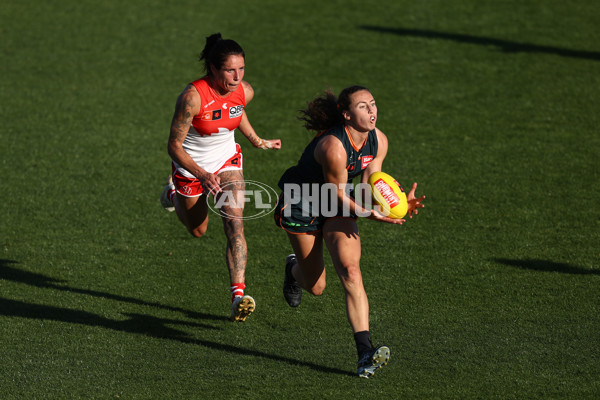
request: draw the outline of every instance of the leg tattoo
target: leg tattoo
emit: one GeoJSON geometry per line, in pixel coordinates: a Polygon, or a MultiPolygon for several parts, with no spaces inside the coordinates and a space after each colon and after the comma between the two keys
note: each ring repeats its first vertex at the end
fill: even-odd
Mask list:
{"type": "Polygon", "coordinates": [[[226,186],[226,190],[232,192],[227,194],[229,199],[235,199],[235,201],[226,202],[221,208],[221,214],[227,239],[226,258],[230,276],[231,283],[241,283],[245,282],[245,271],[247,260],[247,246],[244,234],[243,218],[244,196],[243,192],[245,188],[242,171],[236,170],[234,171],[226,171],[219,174],[223,186],[226,186]]]}

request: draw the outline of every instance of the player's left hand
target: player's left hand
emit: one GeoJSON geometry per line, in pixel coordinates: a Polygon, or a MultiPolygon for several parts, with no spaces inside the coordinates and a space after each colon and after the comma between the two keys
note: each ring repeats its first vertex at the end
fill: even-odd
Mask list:
{"type": "Polygon", "coordinates": [[[418,208],[423,208],[426,206],[420,203],[426,198],[426,196],[422,196],[418,198],[415,197],[415,192],[417,187],[417,183],[415,182],[407,196],[408,210],[409,219],[413,217],[413,212],[416,216],[418,213],[418,208]]]}
{"type": "Polygon", "coordinates": [[[270,139],[272,140],[266,139],[261,139],[261,143],[256,147],[263,149],[280,149],[281,147],[281,140],[279,139],[270,139]]]}

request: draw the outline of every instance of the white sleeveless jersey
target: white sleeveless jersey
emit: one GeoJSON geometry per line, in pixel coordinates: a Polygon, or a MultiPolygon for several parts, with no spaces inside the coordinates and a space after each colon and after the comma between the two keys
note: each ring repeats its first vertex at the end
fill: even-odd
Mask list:
{"type": "MultiPolygon", "coordinates": [[[[215,173],[223,164],[227,160],[233,156],[236,152],[236,145],[234,136],[234,132],[220,127],[220,132],[207,136],[203,136],[198,133],[192,125],[183,143],[184,149],[200,167],[210,173],[215,173]]],[[[176,169],[186,177],[193,178],[194,176],[175,162],[176,169]]]]}

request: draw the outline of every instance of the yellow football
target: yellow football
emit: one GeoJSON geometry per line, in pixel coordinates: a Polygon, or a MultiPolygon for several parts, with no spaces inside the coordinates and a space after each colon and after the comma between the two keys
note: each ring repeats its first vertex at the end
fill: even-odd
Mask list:
{"type": "Polygon", "coordinates": [[[408,208],[407,198],[400,184],[391,176],[383,172],[374,172],[370,176],[368,181],[371,187],[374,203],[379,205],[383,214],[391,218],[398,219],[402,218],[406,215],[408,208]]]}

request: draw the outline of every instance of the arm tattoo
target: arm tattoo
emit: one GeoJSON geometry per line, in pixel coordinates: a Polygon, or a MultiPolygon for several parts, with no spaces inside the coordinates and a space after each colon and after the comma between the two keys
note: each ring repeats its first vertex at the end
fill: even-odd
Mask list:
{"type": "Polygon", "coordinates": [[[171,132],[171,141],[183,141],[188,132],[194,116],[191,111],[193,107],[192,103],[186,95],[188,93],[193,89],[189,87],[180,97],[177,102],[176,107],[175,114],[173,118],[171,132]]]}
{"type": "Polygon", "coordinates": [[[262,139],[261,139],[257,136],[256,135],[252,135],[249,139],[251,142],[255,147],[259,147],[262,143],[262,139]]]}

